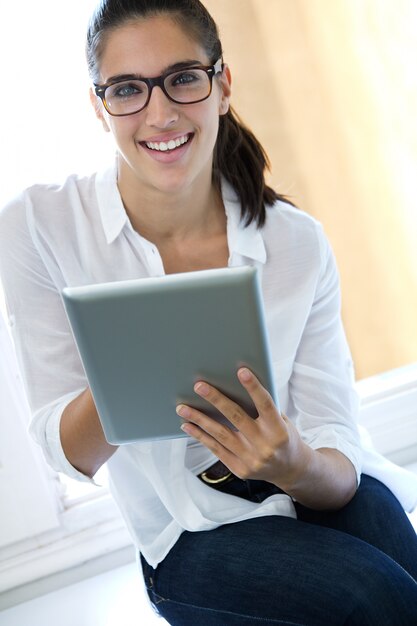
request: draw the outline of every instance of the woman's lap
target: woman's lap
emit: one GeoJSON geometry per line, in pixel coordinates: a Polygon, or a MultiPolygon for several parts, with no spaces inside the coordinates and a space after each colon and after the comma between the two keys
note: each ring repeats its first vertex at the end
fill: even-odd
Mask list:
{"type": "MultiPolygon", "coordinates": [[[[365,478],[352,508],[331,519],[334,514],[321,513],[322,519],[307,522],[279,516],[262,517],[220,527],[212,531],[195,533],[185,532],[155,572],[144,562],[144,573],[150,596],[160,613],[173,625],[197,624],[226,626],[258,624],[359,625],[417,624],[417,584],[396,562],[363,540],[366,532],[381,543],[379,530],[364,522],[360,502],[362,496],[386,508],[394,496],[379,489],[377,481],[365,478]],[[363,539],[352,536],[359,527],[363,539]],[[334,522],[339,530],[328,527],[334,522]]],[[[308,511],[297,505],[301,517],[308,517],[308,511]]],[[[390,528],[397,513],[391,513],[390,528]]],[[[416,538],[411,549],[416,556],[416,538]]],[[[386,512],[378,511],[386,519],[386,512]]],[[[394,547],[388,542],[390,551],[394,547]]]]}
{"type": "Polygon", "coordinates": [[[352,501],[345,507],[338,511],[332,512],[313,511],[296,503],[296,507],[298,519],[311,523],[345,532],[363,540],[379,549],[396,561],[417,581],[417,541],[416,532],[400,504],[387,487],[377,480],[365,475],[361,479],[361,485],[352,501]]]}

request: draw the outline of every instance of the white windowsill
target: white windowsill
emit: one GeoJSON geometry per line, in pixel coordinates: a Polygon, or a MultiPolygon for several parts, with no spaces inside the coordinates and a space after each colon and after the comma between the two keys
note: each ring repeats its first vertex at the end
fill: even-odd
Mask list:
{"type": "Polygon", "coordinates": [[[417,461],[417,363],[357,382],[357,388],[362,400],[360,416],[360,422],[368,431],[377,450],[392,461],[403,466],[409,465],[417,461]]]}
{"type": "Polygon", "coordinates": [[[135,552],[129,534],[117,508],[110,496],[107,494],[98,499],[93,499],[62,513],[62,524],[61,529],[28,541],[5,548],[0,554],[0,611],[8,606],[31,598],[50,589],[52,585],[61,586],[135,560],[135,552]]]}
{"type": "Polygon", "coordinates": [[[149,602],[136,563],[130,563],[99,574],[82,581],[48,593],[42,596],[0,612],[0,626],[56,626],[133,626],[140,624],[147,626],[163,626],[168,623],[154,613],[149,602]]]}

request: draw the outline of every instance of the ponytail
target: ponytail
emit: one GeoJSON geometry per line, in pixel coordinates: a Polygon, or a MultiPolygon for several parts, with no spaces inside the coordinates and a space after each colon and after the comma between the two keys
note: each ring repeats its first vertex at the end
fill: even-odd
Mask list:
{"type": "Polygon", "coordinates": [[[234,110],[230,108],[227,114],[220,117],[219,131],[214,153],[213,175],[215,183],[219,186],[221,175],[231,184],[238,196],[241,206],[241,216],[245,221],[246,226],[255,221],[258,227],[264,226],[266,218],[266,207],[279,200],[292,204],[288,199],[268,186],[265,181],[265,171],[270,168],[269,159],[263,147],[253,134],[241,120],[234,110]]]}

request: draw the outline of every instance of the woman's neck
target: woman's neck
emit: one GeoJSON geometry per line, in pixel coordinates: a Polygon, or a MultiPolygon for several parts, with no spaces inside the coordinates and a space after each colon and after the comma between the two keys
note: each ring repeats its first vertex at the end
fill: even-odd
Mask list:
{"type": "Polygon", "coordinates": [[[156,244],[168,241],[184,241],[214,236],[226,231],[226,222],[224,208],[221,195],[210,180],[207,184],[200,184],[181,191],[177,193],[166,193],[156,189],[141,186],[140,190],[133,185],[126,184],[124,180],[118,180],[119,190],[128,216],[134,229],[147,239],[156,244]]]}

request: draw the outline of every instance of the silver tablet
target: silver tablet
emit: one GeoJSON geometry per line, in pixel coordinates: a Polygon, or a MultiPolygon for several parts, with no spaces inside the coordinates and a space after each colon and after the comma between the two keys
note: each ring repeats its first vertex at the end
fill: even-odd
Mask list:
{"type": "Polygon", "coordinates": [[[186,436],[180,428],[181,422],[175,411],[176,404],[182,402],[200,409],[215,419],[226,421],[211,405],[194,393],[193,386],[197,380],[205,380],[242,405],[253,418],[256,412],[248,395],[236,378],[238,367],[247,366],[255,373],[277,402],[273,381],[260,286],[256,268],[247,266],[209,270],[63,289],[63,300],[106,438],[112,445],[138,441],[186,436]]]}

